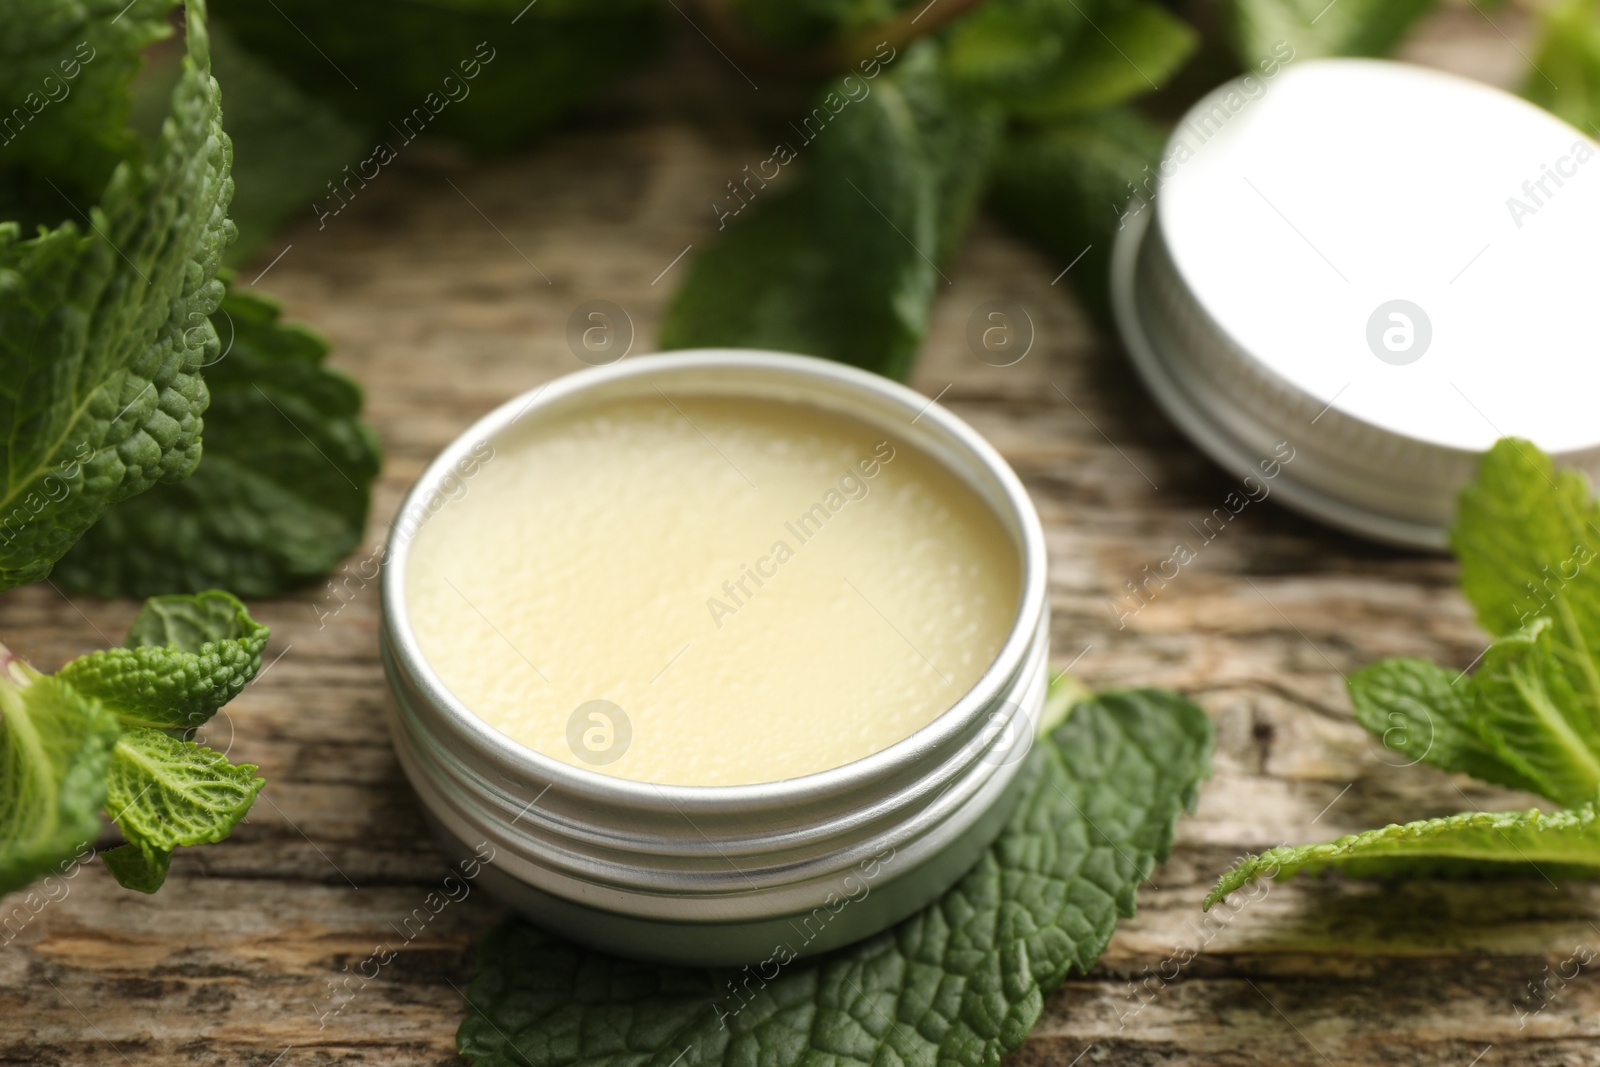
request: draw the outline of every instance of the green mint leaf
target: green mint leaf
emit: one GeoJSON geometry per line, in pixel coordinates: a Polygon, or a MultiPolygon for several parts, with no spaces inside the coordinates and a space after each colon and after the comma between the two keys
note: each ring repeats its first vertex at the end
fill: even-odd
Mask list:
{"type": "Polygon", "coordinates": [[[122,887],[146,893],[154,893],[163,885],[169,869],[172,854],[170,850],[148,849],[132,844],[126,844],[101,852],[100,859],[122,887]]]}
{"type": "Polygon", "coordinates": [[[1530,442],[1511,438],[1499,440],[1483,458],[1476,478],[1461,494],[1458,514],[1450,533],[1452,547],[1461,562],[1461,586],[1486,631],[1500,636],[1521,630],[1533,618],[1545,614],[1557,622],[1562,644],[1572,656],[1593,660],[1600,651],[1600,567],[1590,566],[1600,554],[1600,504],[1594,500],[1587,480],[1579,471],[1556,470],[1551,460],[1530,442]]]}
{"type": "Polygon", "coordinates": [[[248,811],[263,783],[251,765],[232,766],[222,754],[168,733],[198,726],[254,676],[268,633],[231,594],[213,591],[196,596],[164,596],[147,602],[129,632],[126,648],[95,652],[67,663],[55,676],[39,675],[0,646],[0,894],[13,890],[68,859],[98,835],[102,805],[121,828],[129,844],[106,853],[107,866],[124,886],[152,893],[163,883],[174,847],[222,840],[248,811]]]}
{"type": "MultiPolygon", "coordinates": [[[[479,150],[501,151],[523,143],[652,54],[661,37],[663,7],[649,0],[543,0],[530,6],[526,0],[424,0],[398,5],[381,0],[350,0],[334,6],[313,0],[275,0],[275,5],[246,0],[220,0],[215,4],[218,20],[232,30],[236,40],[314,98],[339,110],[356,124],[376,132],[397,153],[420,134],[457,139],[479,150]]],[[[365,183],[358,177],[348,188],[358,194],[365,183]]],[[[340,185],[345,175],[326,175],[340,185]]]]}
{"type": "Polygon", "coordinates": [[[219,349],[208,318],[223,294],[214,276],[232,229],[225,212],[231,192],[228,142],[222,131],[217,89],[210,75],[203,3],[193,0],[187,7],[187,55],[170,114],[150,163],[117,165],[98,206],[84,205],[88,221],[73,217],[55,229],[25,240],[16,223],[0,223],[0,589],[40,578],[108,506],[162,481],[187,476],[199,459],[202,415],[208,399],[198,368],[219,349]]]}
{"type": "Polygon", "coordinates": [[[158,855],[179,846],[212,843],[225,839],[239,820],[246,816],[265,780],[255,776],[256,765],[233,765],[220,753],[196,743],[180,740],[158,729],[136,727],[125,731],[115,744],[106,778],[105,809],[131,844],[143,850],[147,868],[163,867],[158,855]]]}
{"type": "Polygon", "coordinates": [[[96,651],[70,661],[55,675],[79,691],[102,701],[125,725],[163,729],[189,729],[203,724],[255,676],[270,630],[252,619],[242,603],[226,592],[210,591],[197,595],[156,597],[146,602],[129,633],[125,648],[96,651]]]}
{"type": "Polygon", "coordinates": [[[477,1064],[555,1067],[680,1062],[682,1067],[847,1062],[992,1067],[1020,1044],[1042,1011],[1044,996],[1073,969],[1088,970],[1104,950],[1118,918],[1133,914],[1136,887],[1171,850],[1175,819],[1192,803],[1209,763],[1213,729],[1203,711],[1174,693],[1140,690],[1105,694],[1083,702],[1029,755],[1027,790],[1005,831],[973,870],[936,904],[880,935],[821,957],[791,963],[758,989],[743,982],[747,974],[642,964],[587,950],[515,921],[486,936],[458,1045],[477,1064]],[[747,992],[739,999],[728,990],[736,979],[747,992]]]}
{"type": "Polygon", "coordinates": [[[1600,579],[1589,567],[1600,548],[1600,512],[1582,475],[1556,469],[1530,442],[1503,438],[1485,455],[1475,480],[1464,489],[1450,539],[1461,561],[1461,584],[1485,628],[1500,635],[1485,651],[1471,679],[1418,660],[1387,660],[1370,666],[1349,679],[1357,719],[1395,751],[1451,771],[1540,794],[1572,809],[1555,813],[1469,813],[1355,834],[1327,844],[1278,848],[1249,859],[1225,874],[1206,902],[1206,907],[1256,878],[1334,866],[1356,875],[1394,875],[1519,873],[1533,862],[1543,874],[1600,875],[1600,826],[1596,809],[1600,775],[1600,579]]]}
{"type": "Polygon", "coordinates": [[[1484,781],[1532,792],[1543,792],[1542,782],[1500,759],[1493,744],[1483,739],[1476,724],[1478,691],[1474,680],[1425,660],[1396,658],[1379,661],[1349,676],[1348,683],[1357,721],[1409,763],[1427,762],[1449,773],[1465,773],[1484,781]]]}
{"type": "Polygon", "coordinates": [[[0,646],[0,896],[21,887],[71,859],[98,836],[100,825],[98,814],[106,794],[105,777],[120,728],[115,718],[97,701],[82,694],[63,681],[34,672],[0,646]]]}
{"type": "Polygon", "coordinates": [[[998,6],[985,18],[982,13],[958,23],[952,34],[947,68],[956,83],[1003,104],[1013,115],[1036,121],[1048,121],[1107,107],[1156,90],[1191,56],[1200,41],[1197,31],[1156,3],[1142,2],[1097,12],[1089,32],[1069,18],[1070,34],[1060,31],[1061,17],[1048,18],[1049,8],[998,6]]]}
{"type": "Polygon", "coordinates": [[[1383,56],[1395,47],[1415,22],[1432,9],[1436,0],[1341,0],[1331,5],[1324,0],[1232,0],[1231,7],[1236,53],[1247,69],[1276,56],[1279,45],[1286,42],[1293,50],[1293,56],[1300,59],[1330,56],[1383,56]]]}
{"type": "Polygon", "coordinates": [[[1011,112],[1032,120],[1047,120],[1114,105],[1160,88],[1188,60],[1199,44],[1198,32],[1156,3],[1139,3],[1113,14],[1095,35],[1083,37],[1071,57],[1038,83],[1037,90],[1011,103],[1011,112]]]}
{"type": "Polygon", "coordinates": [[[931,258],[940,265],[952,262],[975,215],[990,176],[1003,131],[1002,114],[995,108],[962,104],[931,74],[924,80],[911,80],[904,97],[915,118],[921,141],[922,157],[930,172],[935,240],[931,258]]]}
{"type": "Polygon", "coordinates": [[[795,351],[834,359],[902,379],[908,374],[929,321],[934,294],[943,281],[938,264],[953,251],[970,217],[999,133],[999,112],[955,100],[940,76],[936,48],[925,41],[893,59],[875,78],[852,76],[827,89],[812,112],[739,189],[713,205],[726,231],[694,261],[661,326],[660,347],[752,347],[795,351]],[[760,175],[785,165],[807,167],[796,189],[783,193],[763,189],[760,175]]]}
{"type": "Polygon", "coordinates": [[[1479,695],[1476,718],[1480,735],[1504,762],[1540,783],[1537,791],[1562,804],[1578,803],[1592,794],[1600,775],[1600,566],[1600,509],[1581,473],[1555,469],[1550,459],[1529,442],[1504,438],[1485,455],[1475,480],[1464,489],[1450,539],[1461,562],[1461,585],[1485,629],[1502,636],[1488,652],[1473,682],[1479,695]]]}
{"type": "Polygon", "coordinates": [[[1125,211],[1140,211],[1155,188],[1155,174],[1167,134],[1131,109],[1111,109],[1097,114],[1012,133],[999,153],[990,193],[991,205],[1010,226],[1058,258],[1062,267],[1071,267],[1066,277],[1096,314],[1109,317],[1109,268],[1111,251],[1125,211]]]}
{"type": "Polygon", "coordinates": [[[948,31],[944,66],[952,82],[964,91],[1010,101],[1025,97],[1027,90],[1064,63],[1079,42],[1095,32],[1092,24],[1107,17],[1106,4],[1085,0],[990,0],[952,25],[948,31]]]}
{"type": "Polygon", "coordinates": [[[1313,873],[1332,866],[1358,876],[1433,875],[1524,875],[1536,868],[1547,875],[1600,877],[1600,814],[1592,801],[1578,808],[1546,814],[1534,808],[1524,812],[1491,813],[1471,812],[1368,831],[1321,844],[1279,847],[1249,858],[1223,875],[1203,904],[1207,908],[1251,882],[1266,878],[1286,879],[1300,872],[1313,873]]]}
{"type": "Polygon", "coordinates": [[[1475,722],[1479,734],[1503,763],[1538,785],[1537,792],[1563,805],[1582,803],[1600,790],[1600,739],[1588,694],[1577,691],[1559,659],[1562,653],[1555,625],[1541,617],[1522,632],[1497,640],[1487,651],[1473,680],[1476,693],[1475,722]]]}
{"type": "Polygon", "coordinates": [[[1600,122],[1600,9],[1595,0],[1561,0],[1542,9],[1540,16],[1540,38],[1523,91],[1524,96],[1592,136],[1600,122]]]}
{"type": "Polygon", "coordinates": [[[90,205],[98,199],[117,164],[136,155],[139,141],[128,127],[130,85],[140,68],[142,51],[153,42],[172,33],[166,17],[175,0],[90,0],[66,5],[56,0],[7,0],[1,16],[7,30],[0,44],[0,112],[7,120],[0,134],[0,218],[20,221],[22,233],[31,233],[36,225],[52,226],[65,218],[76,218],[69,201],[90,205]]]}
{"type": "Polygon", "coordinates": [[[184,652],[197,653],[205,651],[207,645],[224,642],[239,642],[258,658],[269,632],[268,628],[252,619],[244,605],[229,593],[217,589],[195,595],[172,595],[153,597],[146,601],[130,628],[124,642],[126,647],[171,646],[184,652]]]}
{"type": "Polygon", "coordinates": [[[225,586],[245,596],[269,596],[327,573],[360,544],[381,456],[376,435],[359,417],[362,392],[349,378],[325,366],[327,341],[304,326],[280,321],[278,305],[260,295],[231,289],[213,320],[227,353],[205,371],[211,396],[205,454],[194,474],[182,482],[161,486],[111,509],[58,564],[56,576],[66,587],[108,597],[225,586]]]}

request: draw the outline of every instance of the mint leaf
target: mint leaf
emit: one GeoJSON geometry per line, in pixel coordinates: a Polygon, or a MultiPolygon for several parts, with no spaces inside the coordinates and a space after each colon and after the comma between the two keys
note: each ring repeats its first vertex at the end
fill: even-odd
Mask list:
{"type": "Polygon", "coordinates": [[[1061,118],[1113,105],[1158,89],[1190,57],[1199,42],[1197,31],[1156,3],[1143,2],[1130,4],[1090,5],[1094,15],[1087,17],[1075,3],[1066,11],[1056,11],[1049,5],[990,5],[952,28],[947,68],[955,84],[1001,103],[1013,115],[1037,121],[1061,118]]]}
{"type": "Polygon", "coordinates": [[[1035,91],[1010,103],[1012,113],[1034,120],[1046,120],[1105,107],[1157,90],[1188,60],[1199,44],[1199,35],[1193,28],[1156,3],[1139,3],[1113,14],[1092,36],[1086,35],[1070,59],[1041,80],[1035,91]]]}
{"type": "Polygon", "coordinates": [[[1534,808],[1524,812],[1491,813],[1471,812],[1347,835],[1331,843],[1275,848],[1247,860],[1224,874],[1202,905],[1207,908],[1248,883],[1264,878],[1286,879],[1300,872],[1313,873],[1332,866],[1360,876],[1437,874],[1522,875],[1539,871],[1547,875],[1600,877],[1600,814],[1593,801],[1578,808],[1546,814],[1534,808]]]}
{"type": "Polygon", "coordinates": [[[952,82],[963,91],[1011,101],[1022,99],[1030,88],[1064,65],[1079,44],[1097,33],[1094,27],[1124,5],[1097,0],[989,0],[976,10],[953,24],[947,32],[945,67],[952,82]]]}
{"type": "Polygon", "coordinates": [[[1520,631],[1531,618],[1546,614],[1558,623],[1561,642],[1571,655],[1592,660],[1600,648],[1600,569],[1589,565],[1600,555],[1600,508],[1584,475],[1574,470],[1556,470],[1551,460],[1530,442],[1511,438],[1499,440],[1484,457],[1475,480],[1463,491],[1456,520],[1451,529],[1451,545],[1461,562],[1461,586],[1484,628],[1495,635],[1520,631]]]}
{"type": "Polygon", "coordinates": [[[1450,539],[1461,562],[1461,585],[1485,629],[1500,636],[1485,653],[1473,678],[1443,680],[1444,671],[1415,661],[1384,661],[1350,679],[1359,720],[1397,747],[1446,770],[1466,772],[1484,780],[1537,792],[1561,804],[1584,803],[1600,785],[1600,568],[1590,566],[1600,553],[1600,511],[1582,474],[1555,470],[1551,460],[1529,442],[1504,438],[1485,455],[1475,479],[1463,491],[1450,539]]]}
{"type": "Polygon", "coordinates": [[[1275,56],[1281,42],[1292,46],[1294,58],[1311,58],[1329,56],[1382,56],[1394,48],[1416,21],[1433,8],[1435,0],[1341,0],[1330,5],[1326,0],[1232,0],[1231,11],[1237,55],[1248,69],[1275,56]]]}
{"type": "Polygon", "coordinates": [[[1500,759],[1493,744],[1483,739],[1476,722],[1478,694],[1476,683],[1462,672],[1450,672],[1430,661],[1396,658],[1377,662],[1349,676],[1348,685],[1358,722],[1411,763],[1425,761],[1449,773],[1466,773],[1481,780],[1533,792],[1543,792],[1542,783],[1500,759]]]}
{"type": "Polygon", "coordinates": [[[60,562],[55,573],[66,587],[106,597],[225,586],[247,596],[269,596],[327,573],[360,544],[381,456],[375,433],[359,418],[362,392],[347,376],[326,367],[327,341],[302,325],[281,322],[278,304],[259,295],[231,289],[212,321],[228,348],[225,356],[206,370],[211,402],[205,454],[195,473],[182,482],[161,486],[111,509],[60,562]]]}
{"type": "Polygon", "coordinates": [[[1547,618],[1539,618],[1523,631],[1497,640],[1486,653],[1473,681],[1477,697],[1475,712],[1478,731],[1502,762],[1538,786],[1536,791],[1565,806],[1582,802],[1600,790],[1600,738],[1586,694],[1574,690],[1571,677],[1562,668],[1555,628],[1547,618]]]}
{"type": "Polygon", "coordinates": [[[1461,561],[1461,584],[1485,629],[1504,636],[1489,650],[1475,679],[1480,692],[1480,731],[1504,761],[1541,782],[1540,793],[1567,805],[1590,797],[1600,777],[1600,569],[1593,565],[1600,553],[1600,507],[1592,498],[1587,479],[1573,470],[1556,471],[1550,459],[1529,442],[1504,438],[1485,455],[1475,480],[1464,490],[1450,540],[1461,561]]]}
{"type": "Polygon", "coordinates": [[[106,810],[139,855],[122,854],[109,866],[121,885],[144,892],[155,892],[163,882],[174,847],[222,841],[248,812],[265,781],[255,776],[256,765],[232,765],[222,754],[194,742],[179,740],[158,729],[137,726],[125,732],[115,743],[106,780],[106,810]]]}
{"type": "Polygon", "coordinates": [[[244,605],[233,595],[218,589],[195,595],[173,595],[154,597],[147,600],[136,617],[125,639],[126,647],[169,646],[185,652],[200,653],[209,645],[237,641],[258,657],[269,631],[250,617],[244,605]]]}
{"type": "Polygon", "coordinates": [[[1138,689],[1084,701],[1028,757],[1029,786],[1007,828],[974,870],[937,903],[881,935],[818,958],[790,963],[740,1007],[728,984],[746,974],[642,964],[584,949],[516,921],[486,936],[468,1000],[474,1009],[457,1035],[461,1053],[480,1065],[593,1066],[680,1059],[683,1067],[761,1063],[773,1065],[834,1062],[994,1065],[1020,1044],[1042,1011],[1043,999],[1072,969],[1087,970],[1104,950],[1118,918],[1133,914],[1136,887],[1171,850],[1175,819],[1194,801],[1199,782],[1207,774],[1213,731],[1205,713],[1174,693],[1138,689]]]}
{"type": "Polygon", "coordinates": [[[1066,278],[1098,315],[1109,316],[1109,269],[1111,249],[1131,199],[1150,195],[1166,136],[1161,129],[1129,109],[1110,109],[1091,116],[1013,132],[999,152],[990,194],[991,205],[1010,226],[1057,257],[1063,267],[1071,266],[1066,278]]]}
{"type": "Polygon", "coordinates": [[[712,204],[727,230],[693,264],[660,329],[662,349],[729,346],[790,350],[838,360],[898,378],[906,377],[927,327],[936,290],[946,283],[937,265],[952,253],[971,215],[1000,128],[998,111],[957,101],[940,78],[936,48],[925,41],[899,57],[873,80],[853,76],[826,90],[813,113],[831,116],[823,127],[810,124],[775,150],[773,159],[803,157],[807,170],[796,189],[780,194],[749,185],[750,204],[730,193],[722,204],[712,204]]]}
{"type": "Polygon", "coordinates": [[[241,602],[226,592],[211,591],[195,596],[154,597],[145,604],[129,633],[126,647],[93,652],[70,661],[55,675],[82,693],[100,699],[126,726],[184,730],[202,725],[254,677],[270,631],[252,619],[241,602]]]}
{"type": "Polygon", "coordinates": [[[38,674],[0,646],[0,895],[18,887],[65,861],[98,835],[102,805],[122,829],[129,844],[106,853],[107,865],[123,885],[151,893],[163,883],[173,847],[222,840],[247,811],[263,784],[250,765],[232,766],[223,755],[172,734],[202,722],[254,676],[268,633],[231,594],[214,591],[202,595],[154,598],[144,606],[129,633],[126,648],[93,653],[69,662],[54,677],[38,674]]]}
{"type": "Polygon", "coordinates": [[[1484,456],[1475,479],[1463,491],[1450,539],[1461,561],[1461,584],[1485,628],[1497,634],[1470,679],[1421,660],[1380,661],[1349,678],[1357,719],[1397,752],[1494,783],[1535,792],[1572,809],[1550,815],[1470,813],[1371,831],[1324,844],[1275,849],[1248,860],[1223,876],[1206,905],[1267,872],[1284,876],[1333,865],[1353,874],[1447,875],[1518,872],[1517,864],[1537,863],[1542,874],[1600,875],[1600,830],[1596,826],[1600,771],[1600,579],[1591,567],[1600,549],[1600,512],[1582,475],[1555,469],[1549,458],[1529,442],[1503,438],[1484,456]]]}
{"type": "Polygon", "coordinates": [[[199,459],[202,416],[208,397],[198,369],[219,348],[208,318],[222,295],[214,276],[232,229],[225,214],[230,193],[228,141],[222,132],[216,85],[210,77],[202,2],[187,7],[187,58],[172,103],[172,113],[148,164],[120,163],[82,226],[77,217],[27,240],[16,223],[0,223],[0,589],[42,577],[74,541],[113,503],[190,472],[199,459]]]}
{"type": "Polygon", "coordinates": [[[105,776],[120,729],[115,718],[96,701],[79,694],[68,683],[34,672],[0,645],[0,896],[19,888],[57,866],[96,838],[100,825],[98,813],[106,794],[105,776]]]}
{"type": "Polygon", "coordinates": [[[125,728],[112,749],[104,785],[105,808],[129,843],[106,854],[107,867],[124,887],[152,894],[163,885],[175,847],[221,841],[246,814],[264,783],[253,765],[233,765],[220,753],[166,731],[191,728],[205,721],[253,677],[270,631],[253,620],[235,597],[218,590],[195,596],[167,596],[148,601],[130,629],[125,649],[93,653],[68,663],[57,675],[97,693],[125,728]]]}
{"type": "Polygon", "coordinates": [[[131,84],[140,67],[142,50],[172,32],[166,17],[175,0],[89,0],[65,5],[57,0],[5,0],[0,17],[7,30],[0,42],[0,114],[7,120],[0,134],[0,218],[18,220],[24,233],[76,216],[69,201],[89,205],[98,199],[116,166],[138,152],[138,141],[127,127],[131,84]]]}
{"type": "Polygon", "coordinates": [[[100,859],[122,887],[146,893],[154,893],[161,887],[170,868],[171,850],[147,849],[131,844],[123,844],[100,853],[100,859]]]}
{"type": "Polygon", "coordinates": [[[248,0],[218,0],[217,18],[232,30],[237,41],[315,98],[385,139],[396,152],[421,133],[458,139],[479,150],[501,151],[523,143],[649,56],[660,39],[663,8],[651,0],[543,0],[530,6],[526,0],[420,0],[398,5],[381,0],[348,0],[335,6],[312,0],[276,0],[271,5],[248,0]]]}
{"type": "Polygon", "coordinates": [[[105,808],[130,841],[169,851],[176,846],[220,842],[248,811],[265,780],[255,777],[255,765],[231,765],[222,754],[194,742],[177,739],[160,730],[137,726],[124,732],[114,745],[108,776],[105,808]]]}
{"type": "Polygon", "coordinates": [[[1600,4],[1593,0],[1561,0],[1542,9],[1540,13],[1540,36],[1523,93],[1527,98],[1557,115],[1579,129],[1595,136],[1600,119],[1600,4]]]}

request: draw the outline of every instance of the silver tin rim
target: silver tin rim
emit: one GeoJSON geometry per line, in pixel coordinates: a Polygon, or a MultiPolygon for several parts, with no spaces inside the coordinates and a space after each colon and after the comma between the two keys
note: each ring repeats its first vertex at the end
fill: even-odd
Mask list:
{"type": "Polygon", "coordinates": [[[810,357],[745,350],[698,350],[636,359],[577,372],[510,400],[475,423],[432,462],[402,504],[383,562],[381,646],[392,691],[391,730],[402,763],[448,846],[484,839],[497,851],[493,881],[537,920],[558,913],[564,933],[633,954],[689,962],[733,962],[770,946],[774,923],[816,907],[866,858],[891,848],[899,865],[889,881],[901,887],[871,907],[847,910],[826,941],[864,936],[931,900],[929,874],[939,871],[939,892],[959,875],[938,864],[939,856],[981,849],[999,828],[992,813],[1010,802],[1022,763],[1002,747],[1014,733],[989,727],[998,709],[1036,721],[1044,700],[1048,631],[1044,531],[1019,479],[994,449],[960,419],[906,387],[857,369],[810,357]],[[515,423],[618,397],[648,394],[658,387],[665,391],[742,394],[809,402],[883,425],[945,465],[992,507],[1017,546],[1021,592],[1011,631],[995,660],[973,687],[933,722],[894,745],[842,767],[775,783],[709,787],[656,785],[612,777],[533,752],[493,730],[449,693],[422,655],[407,615],[405,579],[411,532],[441,497],[439,487],[474,446],[507,432],[515,423]],[[694,926],[717,933],[703,944],[681,935],[694,926]]]}
{"type": "MultiPolygon", "coordinates": [[[[1143,268],[1159,239],[1159,204],[1127,219],[1113,247],[1110,288],[1113,317],[1138,374],[1167,415],[1213,460],[1238,478],[1259,474],[1258,463],[1271,454],[1271,441],[1287,439],[1266,420],[1253,416],[1250,406],[1215,401],[1216,392],[1205,389],[1205,369],[1190,367],[1191,357],[1175,343],[1158,343],[1154,338],[1166,334],[1164,316],[1150,306],[1154,299],[1143,268]],[[1219,417],[1225,409],[1230,420],[1219,417]]],[[[1444,522],[1414,521],[1377,508],[1368,508],[1321,487],[1344,479],[1332,471],[1324,482],[1299,476],[1307,465],[1300,462],[1298,469],[1286,465],[1274,491],[1297,509],[1328,524],[1370,538],[1407,547],[1440,550],[1448,545],[1444,522]]],[[[1220,330],[1191,299],[1185,324],[1191,333],[1219,346],[1227,344],[1220,330]]],[[[1328,417],[1350,424],[1357,434],[1388,435],[1343,413],[1330,412],[1328,417]]],[[[1460,482],[1469,478],[1478,458],[1475,453],[1459,452],[1460,482]]],[[[1306,445],[1304,436],[1289,441],[1298,448],[1306,445]]],[[[1286,382],[1278,382],[1281,393],[1294,389],[1286,382]]],[[[1258,375],[1277,378],[1264,368],[1258,368],[1258,375]]]]}

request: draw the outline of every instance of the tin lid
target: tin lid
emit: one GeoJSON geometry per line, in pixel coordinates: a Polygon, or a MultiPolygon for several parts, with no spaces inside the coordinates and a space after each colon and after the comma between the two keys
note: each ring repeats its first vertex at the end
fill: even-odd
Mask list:
{"type": "Polygon", "coordinates": [[[1229,82],[1197,103],[1174,130],[1161,163],[1125,216],[1113,262],[1113,300],[1118,326],[1141,374],[1165,410],[1217,461],[1242,477],[1293,450],[1274,487],[1288,503],[1338,527],[1398,544],[1443,548],[1460,487],[1472,478],[1481,455],[1501,436],[1527,437],[1565,464],[1600,474],[1600,366],[1594,338],[1594,307],[1600,276],[1592,235],[1600,232],[1600,149],[1559,119],[1501,90],[1425,68],[1375,60],[1333,59],[1304,62],[1229,82]]]}

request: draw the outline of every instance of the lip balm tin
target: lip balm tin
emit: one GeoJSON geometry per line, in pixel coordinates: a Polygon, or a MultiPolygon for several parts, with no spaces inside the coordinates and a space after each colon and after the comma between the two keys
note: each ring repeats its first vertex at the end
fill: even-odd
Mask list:
{"type": "Polygon", "coordinates": [[[1116,323],[1134,364],[1160,406],[1200,447],[1236,476],[1251,474],[1282,440],[1296,449],[1276,487],[1284,502],[1326,522],[1374,539],[1423,548],[1444,548],[1459,491],[1474,475],[1482,453],[1503,435],[1529,438],[1563,464],[1600,475],[1600,424],[1592,402],[1600,390],[1592,318],[1600,271],[1592,236],[1600,230],[1600,160],[1593,140],[1525,100],[1457,76],[1392,62],[1335,58],[1297,63],[1230,81],[1197,103],[1174,130],[1159,167],[1148,171],[1123,222],[1113,256],[1112,295],[1116,323]]]}
{"type": "Polygon", "coordinates": [[[769,959],[783,946],[794,956],[814,954],[874,934],[932,902],[971,868],[1008,819],[1021,786],[1020,773],[1047,691],[1048,612],[1044,539],[1038,517],[1017,476],[993,448],[957,417],[908,388],[852,367],[809,357],[743,350],[699,350],[633,359],[572,374],[515,398],[480,420],[436,457],[410,492],[389,537],[382,581],[381,655],[392,692],[388,724],[400,762],[449,858],[483,860],[479,883],[542,927],[616,954],[682,964],[735,965],[769,959]],[[559,417],[592,404],[656,395],[660,393],[768,398],[812,405],[852,416],[927,454],[965,482],[996,517],[1015,548],[1021,590],[1014,622],[997,656],[972,689],[927,725],[887,748],[843,766],[779,782],[734,786],[672,786],[627,780],[580,768],[522,746],[491,728],[447,691],[422,654],[407,613],[406,580],[410,535],[443,501],[459,464],[517,424],[559,417]]]}

